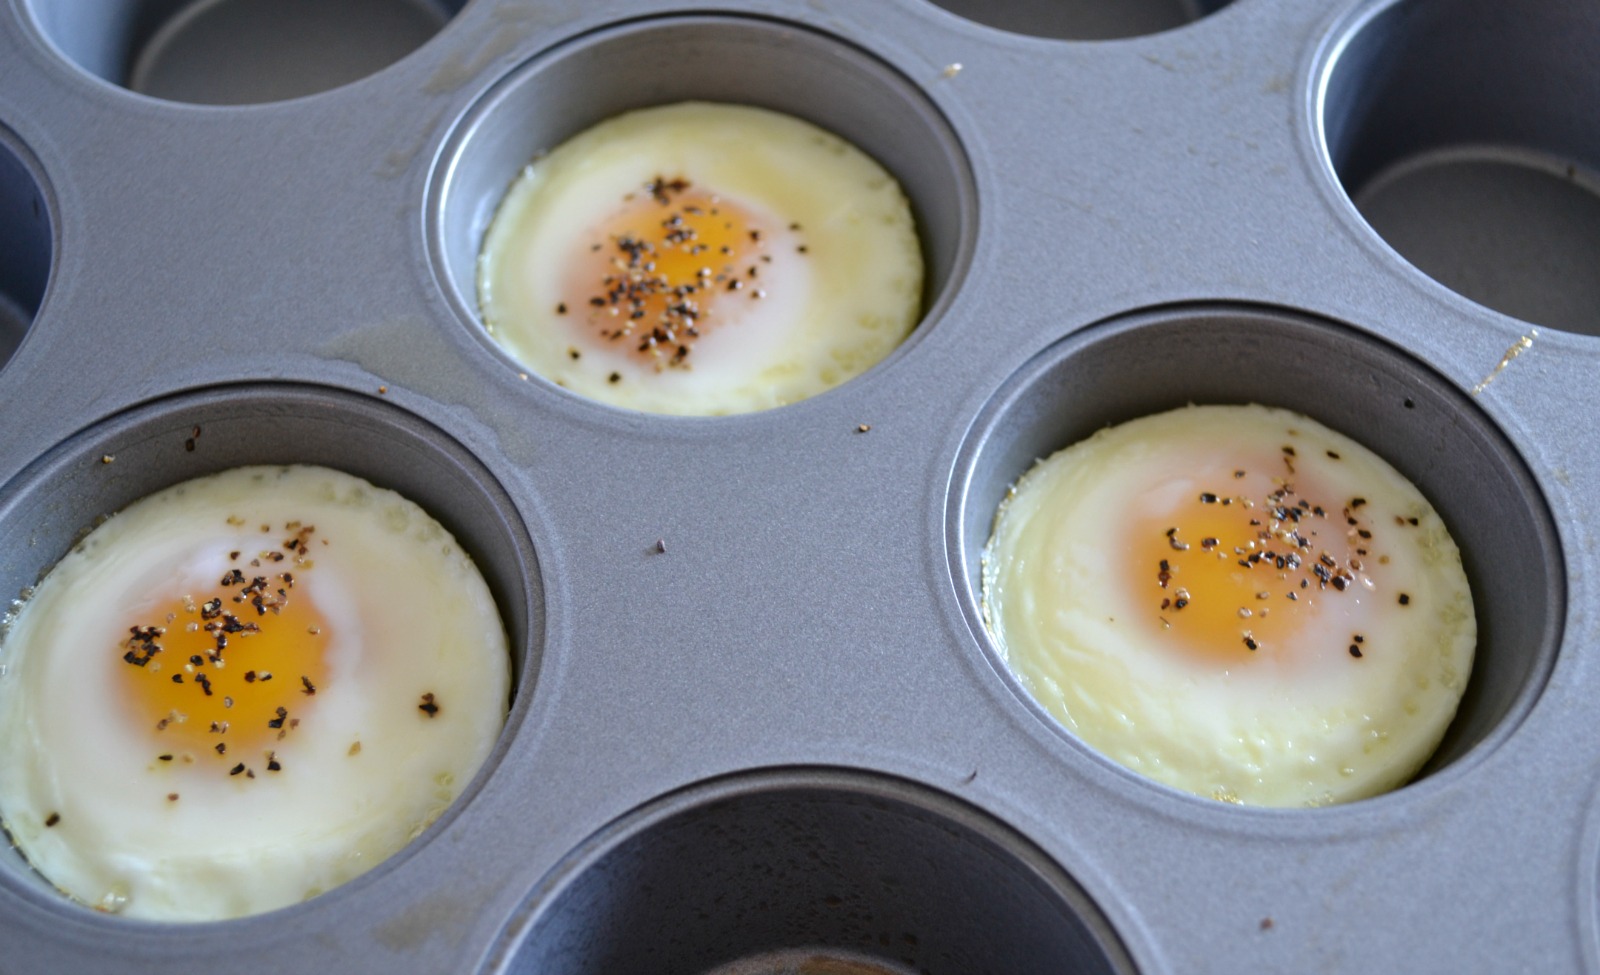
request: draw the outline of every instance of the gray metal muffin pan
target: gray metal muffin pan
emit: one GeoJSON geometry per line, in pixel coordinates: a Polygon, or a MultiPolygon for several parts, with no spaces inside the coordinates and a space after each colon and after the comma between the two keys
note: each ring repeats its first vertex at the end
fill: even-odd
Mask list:
{"type": "Polygon", "coordinates": [[[411,3],[373,32],[308,28],[297,3],[259,29],[290,67],[250,82],[196,25],[231,15],[160,1],[6,0],[0,14],[0,592],[19,594],[98,517],[170,482],[245,462],[325,462],[410,494],[455,532],[489,577],[516,649],[511,719],[489,763],[450,812],[407,850],[357,881],[296,907],[221,924],[157,925],[97,914],[60,897],[12,851],[0,857],[0,971],[22,972],[754,972],[787,950],[813,948],[887,972],[1600,971],[1600,629],[1596,629],[1600,292],[1600,6],[1479,0],[992,3],[814,0],[411,3]],[[1151,784],[1103,759],[1052,724],[1000,666],[978,620],[974,564],[996,499],[1031,460],[1104,424],[1187,401],[1264,401],[1300,409],[1368,443],[1417,482],[1454,526],[1479,603],[1480,658],[1456,725],[1419,780],[1385,797],[1318,811],[1227,807],[1151,784]],[[898,175],[915,205],[930,269],[926,320],[888,361],[835,391],[768,413],[713,419],[662,418],[598,406],[523,374],[473,323],[473,249],[504,185],[532,153],[620,109],[690,97],[766,104],[810,119],[856,142],[898,175]],[[442,28],[412,52],[396,39],[421,15],[442,28]],[[315,93],[281,102],[285,74],[315,93]]]}

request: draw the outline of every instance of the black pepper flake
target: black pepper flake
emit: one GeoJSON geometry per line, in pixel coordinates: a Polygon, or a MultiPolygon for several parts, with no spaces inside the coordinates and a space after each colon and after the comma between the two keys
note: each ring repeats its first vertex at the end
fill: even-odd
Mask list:
{"type": "Polygon", "coordinates": [[[1364,635],[1357,634],[1353,636],[1354,642],[1358,644],[1364,643],[1364,635]]]}
{"type": "Polygon", "coordinates": [[[613,371],[608,377],[608,382],[614,384],[621,382],[622,377],[620,373],[613,371]]]}
{"type": "Polygon", "coordinates": [[[563,315],[567,314],[567,307],[565,303],[559,303],[556,308],[556,313],[559,315],[563,315]]]}
{"type": "Polygon", "coordinates": [[[681,193],[687,190],[691,184],[680,176],[668,181],[660,176],[656,176],[653,180],[646,183],[644,187],[660,205],[666,205],[671,202],[671,193],[681,193]]]}
{"type": "Polygon", "coordinates": [[[1363,497],[1356,497],[1351,500],[1350,505],[1351,508],[1359,508],[1365,505],[1368,501],[1363,497]]]}
{"type": "Polygon", "coordinates": [[[1296,456],[1295,448],[1291,446],[1286,445],[1282,447],[1282,452],[1286,455],[1291,457],[1296,456]]]}
{"type": "Polygon", "coordinates": [[[1246,634],[1243,638],[1244,645],[1251,651],[1255,651],[1259,648],[1259,644],[1250,635],[1246,634]]]}
{"type": "Polygon", "coordinates": [[[245,766],[243,763],[239,763],[229,770],[230,776],[235,776],[245,771],[245,766]]]}
{"type": "Polygon", "coordinates": [[[431,692],[423,694],[418,708],[426,714],[430,718],[434,717],[440,709],[435,700],[435,695],[431,692]]]}
{"type": "Polygon", "coordinates": [[[171,762],[174,757],[172,753],[164,753],[158,756],[158,760],[165,762],[171,762]]]}
{"type": "Polygon", "coordinates": [[[1216,503],[1219,497],[1215,494],[1210,492],[1204,492],[1199,495],[1199,500],[1201,503],[1212,504],[1216,503]]]}
{"type": "Polygon", "coordinates": [[[1350,655],[1355,658],[1361,658],[1363,654],[1359,646],[1353,643],[1349,645],[1348,650],[1350,655]]]}
{"type": "Polygon", "coordinates": [[[1403,606],[1405,605],[1409,605],[1411,599],[1409,595],[1405,593],[1400,593],[1398,597],[1398,603],[1403,606]]]}
{"type": "Polygon", "coordinates": [[[183,679],[182,674],[174,673],[171,679],[173,683],[179,684],[183,683],[183,679]]]}
{"type": "Polygon", "coordinates": [[[204,673],[196,675],[196,681],[202,688],[206,696],[212,696],[213,694],[209,679],[204,673]]]}
{"type": "Polygon", "coordinates": [[[60,814],[56,812],[52,812],[46,819],[44,823],[45,827],[55,827],[61,820],[60,814]]]}
{"type": "Polygon", "coordinates": [[[1332,450],[1327,450],[1326,453],[1329,458],[1337,460],[1341,459],[1341,455],[1337,452],[1332,450]]]}
{"type": "Polygon", "coordinates": [[[274,753],[268,751],[268,759],[266,767],[268,771],[276,772],[281,770],[281,765],[276,759],[274,753]]]}
{"type": "Polygon", "coordinates": [[[259,678],[255,670],[249,670],[244,675],[244,680],[248,683],[253,683],[259,678]]]}
{"type": "Polygon", "coordinates": [[[280,706],[274,710],[277,717],[268,721],[268,727],[274,729],[281,729],[283,726],[288,713],[286,708],[280,706]]]}
{"type": "Polygon", "coordinates": [[[317,691],[315,686],[306,675],[302,675],[302,693],[308,696],[314,695],[317,691]]]}
{"type": "Polygon", "coordinates": [[[225,754],[227,749],[226,742],[219,742],[213,747],[217,754],[221,755],[225,754]]]}

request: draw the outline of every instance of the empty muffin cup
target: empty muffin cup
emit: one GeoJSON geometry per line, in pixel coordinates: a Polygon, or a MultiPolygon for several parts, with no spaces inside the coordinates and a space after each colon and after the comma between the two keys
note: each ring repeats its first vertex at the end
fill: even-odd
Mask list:
{"type": "Polygon", "coordinates": [[[1492,309],[1537,325],[1600,335],[1600,128],[1592,123],[1600,109],[1600,81],[1593,70],[1595,44],[1600,43],[1600,10],[1589,4],[1544,3],[1513,7],[1488,0],[1393,0],[1369,8],[1331,44],[1319,91],[1318,110],[1327,155],[1340,185],[1371,228],[1412,265],[1447,288],[1492,309]]]}
{"type": "Polygon", "coordinates": [[[22,340],[40,305],[50,273],[53,251],[51,216],[41,172],[8,130],[0,126],[0,368],[4,367],[22,340]]]}
{"type": "MultiPolygon", "coordinates": [[[[1420,776],[1442,771],[1508,736],[1535,701],[1554,662],[1562,631],[1566,593],[1562,554],[1550,514],[1527,468],[1508,441],[1466,395],[1407,355],[1352,329],[1295,314],[1242,307],[1201,307],[1135,314],[1087,329],[1038,354],[1002,387],[968,433],[953,480],[947,535],[958,594],[985,654],[1028,707],[1066,733],[1011,674],[1003,653],[990,637],[980,599],[980,562],[999,507],[1011,485],[1037,461],[1110,425],[1194,404],[1258,404],[1295,411],[1347,435],[1385,460],[1421,491],[1454,537],[1473,596],[1477,628],[1476,660],[1454,718],[1420,776]]],[[[1202,539],[1177,539],[1173,544],[1204,544],[1202,539]]]]}
{"type": "Polygon", "coordinates": [[[1144,36],[1183,26],[1224,8],[1232,0],[987,0],[930,0],[942,8],[972,21],[1014,33],[1052,39],[1075,40],[1104,40],[1144,36]]]}
{"type": "Polygon", "coordinates": [[[152,0],[110,5],[74,0],[28,0],[27,5],[44,34],[78,67],[104,80],[155,97],[180,102],[226,105],[272,102],[318,93],[361,79],[404,57],[436,34],[463,5],[463,0],[152,0]]]}
{"type": "Polygon", "coordinates": [[[946,975],[1132,972],[1129,956],[1091,899],[1043,853],[1006,827],[965,804],[898,780],[843,771],[799,769],[745,774],[676,793],[623,818],[580,847],[532,897],[491,958],[486,971],[551,975],[645,971],[686,975],[906,975],[946,975]]]}

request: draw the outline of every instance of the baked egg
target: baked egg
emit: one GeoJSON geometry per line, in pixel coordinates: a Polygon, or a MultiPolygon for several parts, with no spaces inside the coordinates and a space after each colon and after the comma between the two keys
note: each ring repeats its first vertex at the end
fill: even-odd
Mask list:
{"type": "Polygon", "coordinates": [[[98,910],[157,920],[202,921],[247,915],[297,903],[364,873],[406,845],[439,816],[485,761],[506,717],[511,669],[504,629],[484,579],[451,535],[415,503],[358,478],[321,467],[245,467],[189,481],[148,496],[103,522],[48,572],[14,614],[0,648],[0,820],[31,865],[66,894],[98,910]]]}
{"type": "Polygon", "coordinates": [[[1120,764],[1167,785],[1224,801],[1271,806],[1318,806],[1373,796],[1406,783],[1436,749],[1456,711],[1472,666],[1476,640],[1473,601],[1457,547],[1436,512],[1410,482],[1367,448],[1301,414],[1251,406],[1192,406],[1112,426],[1041,461],[1019,479],[1000,506],[982,560],[983,615],[997,648],[1024,688],[1073,735],[1120,764]]]}
{"type": "Polygon", "coordinates": [[[836,136],[791,116],[746,106],[689,102],[629,112],[586,130],[529,164],[507,193],[487,231],[479,263],[479,304],[487,332],[527,369],[578,394],[619,407],[655,413],[710,415],[757,411],[793,402],[834,387],[879,362],[906,337],[918,320],[924,269],[909,204],[896,181],[871,158],[836,136]]]}

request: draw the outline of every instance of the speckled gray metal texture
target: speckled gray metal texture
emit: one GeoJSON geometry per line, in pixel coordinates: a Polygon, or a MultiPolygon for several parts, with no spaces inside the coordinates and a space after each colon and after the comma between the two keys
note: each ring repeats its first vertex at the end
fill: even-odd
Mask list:
{"type": "MultiPolygon", "coordinates": [[[[1600,7],[1543,0],[1505,32],[1510,67],[1539,75],[1505,87],[1445,68],[1480,51],[1483,31],[1430,28],[1495,16],[1482,0],[1238,0],[1182,28],[1118,41],[1064,41],[998,31],[921,0],[470,1],[416,52],[356,83],[293,101],[223,108],[149,99],[84,71],[46,36],[116,5],[0,1],[0,357],[0,462],[0,585],[10,599],[95,519],[135,496],[203,470],[261,460],[330,462],[413,494],[453,529],[485,568],[517,645],[518,686],[503,740],[462,801],[406,852],[355,882],[297,907],[229,923],[165,926],[99,915],[63,900],[11,853],[0,859],[0,971],[144,973],[578,971],[607,958],[689,972],[808,936],[938,974],[985,956],[982,933],[918,953],[970,901],[1009,905],[1068,971],[1599,971],[1600,747],[1596,553],[1600,339],[1582,310],[1545,328],[1470,301],[1417,270],[1366,224],[1339,180],[1457,140],[1574,159],[1565,179],[1596,187],[1594,75],[1561,74],[1600,38],[1600,7]],[[1049,722],[998,664],[976,618],[972,559],[998,491],[1034,456],[1103,423],[1188,399],[1277,399],[1372,443],[1459,520],[1486,639],[1461,720],[1422,779],[1388,796],[1326,810],[1245,810],[1174,793],[1110,764],[1049,722]],[[471,321],[470,250],[516,157],[626,106],[685,96],[756,101],[803,115],[862,144],[902,176],[928,232],[931,311],[908,343],[870,373],[815,399],[766,413],[718,419],[666,419],[597,406],[520,372],[471,321]],[[739,942],[736,905],[809,912],[832,896],[859,914],[739,942]],[[702,46],[681,76],[600,51],[649,51],[651,35],[702,46]],[[1494,95],[1494,111],[1423,125],[1446,85],[1494,95]],[[641,876],[701,911],[637,923],[641,876]],[[1406,75],[1408,57],[1440,68],[1434,76],[1406,75]],[[728,888],[702,904],[696,880],[728,888]],[[899,875],[881,860],[922,855],[899,875]]],[[[1460,250],[1443,223],[1417,238],[1443,256],[1460,250]]]]}

